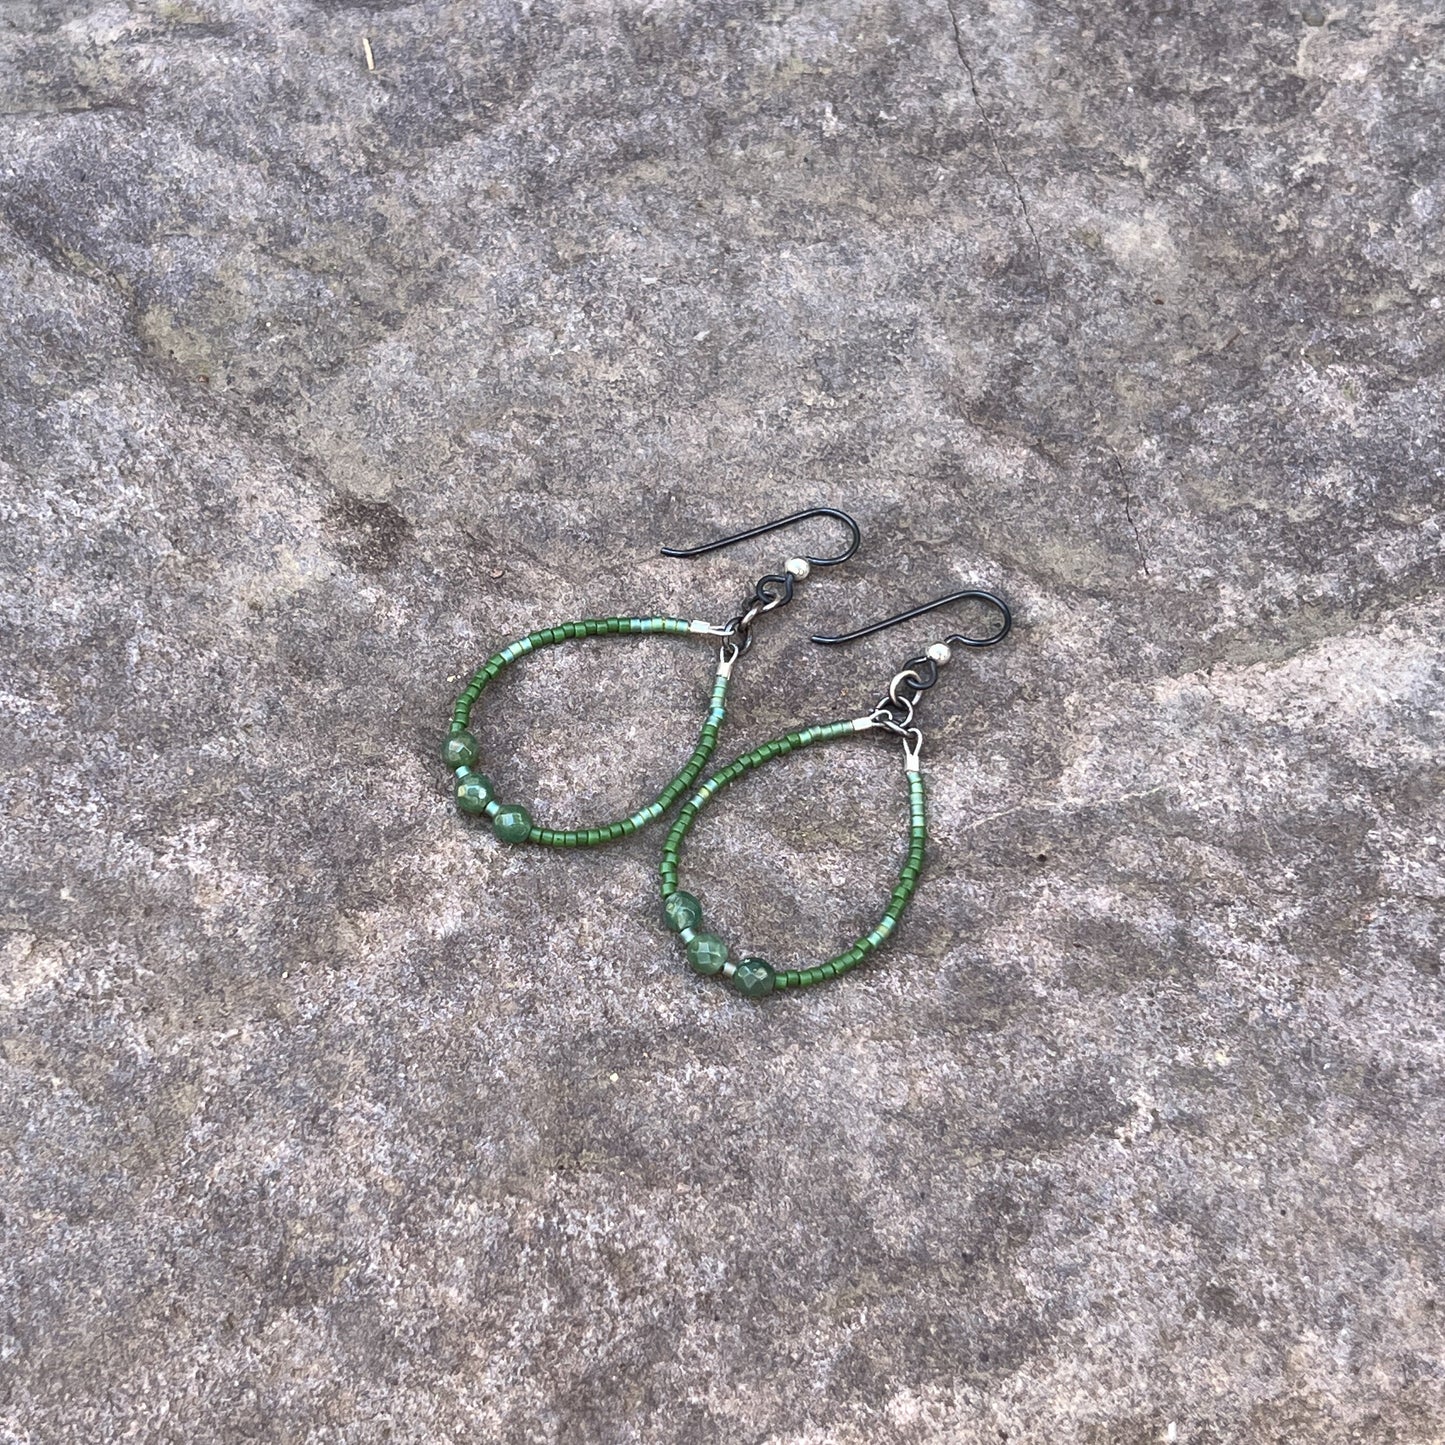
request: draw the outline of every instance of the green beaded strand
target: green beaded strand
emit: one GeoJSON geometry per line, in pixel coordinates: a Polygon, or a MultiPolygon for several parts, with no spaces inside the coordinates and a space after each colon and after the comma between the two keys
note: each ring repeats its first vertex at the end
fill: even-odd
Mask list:
{"type": "Polygon", "coordinates": [[[506,842],[527,842],[562,848],[589,847],[623,838],[662,816],[693,784],[716,748],[719,732],[726,715],[727,672],[720,670],[715,677],[707,712],[694,749],[683,767],[655,799],[624,818],[597,827],[565,830],[539,827],[522,806],[499,802],[489,779],[474,770],[479,757],[478,742],[469,729],[471,713],[480,695],[505,667],[538,649],[576,639],[601,636],[672,635],[708,635],[684,619],[661,617],[635,618],[614,617],[566,623],[531,633],[490,656],[473,674],[454,706],[449,732],[442,749],[443,762],[457,775],[456,802],[464,813],[489,816],[495,836],[506,842]]]}
{"type": "Polygon", "coordinates": [[[762,998],[771,993],[806,988],[839,977],[859,964],[891,935],[911,898],[922,869],[926,839],[925,790],[920,772],[907,769],[910,820],[908,853],[879,924],[839,954],[820,965],[802,970],[776,970],[763,959],[747,958],[733,965],[726,945],[716,935],[702,931],[702,908],[696,897],[678,889],[681,846],[702,808],[731,782],[754,767],[802,747],[856,733],[859,725],[851,720],[807,728],[764,743],[706,778],[683,804],[663,844],[659,872],[665,922],[680,933],[691,968],[703,975],[720,975],[747,998],[762,998]]]}

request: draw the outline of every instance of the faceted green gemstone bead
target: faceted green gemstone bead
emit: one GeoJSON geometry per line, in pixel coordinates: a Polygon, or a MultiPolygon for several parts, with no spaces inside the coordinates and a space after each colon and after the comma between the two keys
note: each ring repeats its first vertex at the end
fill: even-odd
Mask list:
{"type": "Polygon", "coordinates": [[[733,984],[737,991],[746,997],[754,999],[765,997],[773,991],[775,983],[775,972],[772,966],[764,960],[757,958],[748,958],[739,963],[733,976],[733,984]]]}
{"type": "Polygon", "coordinates": [[[696,928],[702,920],[702,910],[699,901],[692,895],[683,891],[675,891],[666,898],[663,905],[664,919],[668,926],[675,931],[680,931],[685,928],[696,928]]]}
{"type": "Polygon", "coordinates": [[[497,838],[505,842],[515,843],[525,841],[528,837],[532,828],[532,819],[526,808],[520,805],[508,804],[502,806],[493,818],[493,830],[497,838]]]}
{"type": "Polygon", "coordinates": [[[721,972],[728,956],[727,946],[719,937],[709,933],[697,933],[689,940],[686,951],[690,967],[699,975],[711,976],[721,972]]]}
{"type": "Polygon", "coordinates": [[[462,813],[475,816],[483,813],[493,798],[494,791],[491,782],[485,775],[475,772],[470,772],[458,780],[455,790],[455,797],[458,808],[462,813]]]}
{"type": "Polygon", "coordinates": [[[446,766],[452,769],[463,766],[470,767],[478,761],[479,753],[476,738],[467,730],[448,736],[443,747],[443,760],[446,766]]]}

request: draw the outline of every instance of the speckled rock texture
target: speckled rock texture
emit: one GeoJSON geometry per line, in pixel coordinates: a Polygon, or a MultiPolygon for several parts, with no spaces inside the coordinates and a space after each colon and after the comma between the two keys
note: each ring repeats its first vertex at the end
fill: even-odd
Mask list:
{"type": "MultiPolygon", "coordinates": [[[[0,492],[5,542],[0,1439],[31,1445],[186,1442],[934,1445],[1445,1441],[1445,1049],[1442,1045],[1442,363],[1445,359],[1445,21],[1430,1],[1023,0],[605,3],[8,0],[0,10],[0,492]],[[684,562],[657,552],[816,502],[853,509],[866,532],[855,562],[808,578],[737,670],[719,761],[801,723],[857,715],[940,620],[827,652],[806,639],[967,584],[1003,591],[1019,618],[1004,647],[956,657],[922,705],[932,826],[925,879],[891,944],[841,984],[753,1004],[692,973],[657,915],[658,828],[592,853],[505,847],[453,808],[436,752],[461,678],[502,642],[565,619],[653,611],[722,621],[792,551],[834,542],[827,525],[684,562]]],[[[826,959],[877,918],[907,841],[899,749],[863,736],[790,756],[740,782],[693,830],[682,875],[733,948],[794,968],[826,959]]],[[[502,796],[561,826],[617,816],[656,792],[692,746],[715,660],[706,638],[557,647],[499,679],[477,721],[502,796]]]]}

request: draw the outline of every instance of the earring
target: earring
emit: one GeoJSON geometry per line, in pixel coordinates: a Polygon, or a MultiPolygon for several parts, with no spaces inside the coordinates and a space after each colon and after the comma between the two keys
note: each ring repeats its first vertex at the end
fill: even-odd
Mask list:
{"type": "Polygon", "coordinates": [[[859,527],[849,514],[830,507],[814,507],[730,536],[687,549],[662,548],[663,555],[688,559],[818,517],[830,517],[843,523],[849,532],[849,544],[834,557],[792,557],[780,573],[763,576],[741,612],[723,625],[660,616],[589,619],[532,632],[494,654],[475,672],[457,701],[442,752],[443,763],[455,773],[454,799],[462,814],[488,816],[497,839],[513,843],[528,842],[557,847],[586,847],[627,836],[659,817],[691,787],[714,750],[725,715],[725,697],[734,664],[752,647],[752,627],[759,617],[791,602],[796,583],[806,578],[813,567],[834,567],[853,557],[862,542],[859,527]],[[591,828],[557,829],[536,826],[526,807],[498,802],[492,781],[478,769],[479,746],[469,727],[472,711],[483,690],[505,667],[538,649],[579,638],[651,635],[658,634],[700,636],[721,639],[717,668],[707,712],[695,750],[657,798],[620,820],[591,828]]]}
{"type": "Polygon", "coordinates": [[[908,661],[890,682],[886,693],[868,716],[809,727],[786,734],[749,751],[703,781],[681,807],[662,849],[660,876],[664,921],[680,935],[690,967],[701,976],[720,975],[744,996],[756,999],[777,991],[803,989],[847,973],[883,943],[894,930],[918,882],[923,865],[926,834],[924,782],[918,765],[923,738],[913,719],[918,698],[936,683],[940,668],[950,660],[952,646],[990,647],[1004,640],[1013,625],[1009,607],[990,592],[965,590],[943,597],[901,614],[842,635],[814,635],[812,641],[829,646],[849,642],[957,602],[978,601],[998,611],[1002,624],[991,634],[977,638],[955,633],[908,661]],[[824,964],[800,970],[779,970],[765,960],[748,956],[735,963],[723,939],[702,927],[702,906],[693,894],[678,890],[681,847],[702,809],[733,780],[775,758],[814,744],[869,731],[901,738],[909,795],[910,827],[908,852],[880,923],[824,964]]]}

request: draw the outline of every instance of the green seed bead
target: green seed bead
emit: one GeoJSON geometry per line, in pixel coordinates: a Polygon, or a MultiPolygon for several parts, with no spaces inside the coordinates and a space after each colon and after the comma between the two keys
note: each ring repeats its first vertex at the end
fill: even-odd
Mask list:
{"type": "Polygon", "coordinates": [[[695,896],[683,891],[675,891],[666,898],[663,906],[664,920],[673,931],[680,931],[685,928],[695,928],[700,924],[702,917],[702,908],[695,896]]]}
{"type": "Polygon", "coordinates": [[[528,811],[520,805],[503,804],[493,818],[493,830],[496,837],[504,842],[517,843],[527,840],[532,828],[532,820],[528,811]]]}
{"type": "Polygon", "coordinates": [[[477,772],[469,772],[458,780],[455,789],[455,800],[458,808],[462,813],[475,816],[486,812],[488,804],[492,801],[494,792],[491,782],[485,775],[477,772]]]}
{"type": "Polygon", "coordinates": [[[686,950],[689,964],[693,971],[703,976],[711,976],[721,972],[728,958],[727,945],[715,935],[708,933],[697,933],[689,940],[686,950]]]}
{"type": "Polygon", "coordinates": [[[753,999],[765,997],[773,991],[775,984],[775,972],[772,966],[764,960],[757,958],[748,958],[739,963],[733,977],[733,985],[743,996],[753,999]]]}
{"type": "Polygon", "coordinates": [[[443,761],[448,768],[469,767],[477,762],[479,755],[477,740],[469,731],[461,731],[453,734],[446,739],[442,751],[443,761]]]}

